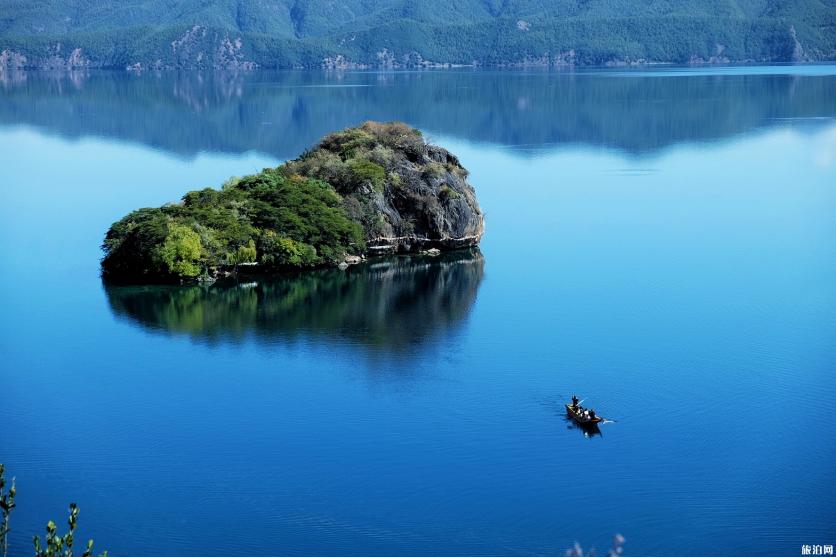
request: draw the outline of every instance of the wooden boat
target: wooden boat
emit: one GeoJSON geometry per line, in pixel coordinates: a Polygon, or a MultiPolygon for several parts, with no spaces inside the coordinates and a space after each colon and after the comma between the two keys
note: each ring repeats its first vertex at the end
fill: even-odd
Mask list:
{"type": "Polygon", "coordinates": [[[583,416],[584,409],[578,405],[575,410],[570,404],[566,404],[567,415],[580,426],[595,426],[605,420],[601,417],[596,415],[594,418],[590,418],[583,416]]]}

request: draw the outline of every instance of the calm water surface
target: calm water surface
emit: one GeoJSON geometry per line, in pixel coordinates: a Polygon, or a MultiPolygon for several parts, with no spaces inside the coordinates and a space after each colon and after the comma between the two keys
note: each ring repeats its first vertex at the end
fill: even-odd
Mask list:
{"type": "Polygon", "coordinates": [[[0,87],[0,459],[19,480],[11,555],[30,555],[30,537],[75,500],[81,507],[81,533],[115,555],[559,555],[576,540],[603,548],[616,531],[627,537],[626,555],[798,555],[802,544],[836,544],[836,176],[836,66],[654,71],[345,73],[1,75],[0,87]],[[105,286],[98,277],[99,245],[106,227],[131,209],[173,201],[185,192],[277,164],[309,147],[322,133],[369,119],[405,120],[462,157],[488,218],[482,250],[445,257],[383,260],[364,266],[211,289],[105,286]],[[613,422],[589,439],[565,422],[560,406],[575,391],[613,422]]]}

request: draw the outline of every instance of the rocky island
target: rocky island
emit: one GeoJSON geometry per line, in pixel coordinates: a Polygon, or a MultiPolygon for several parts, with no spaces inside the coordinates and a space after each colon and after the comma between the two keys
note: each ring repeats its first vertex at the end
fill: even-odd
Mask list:
{"type": "Polygon", "coordinates": [[[102,276],[125,283],[211,281],[243,270],[265,272],[356,263],[368,256],[429,250],[448,250],[474,246],[481,240],[485,222],[473,188],[467,181],[468,172],[454,155],[443,148],[426,143],[420,131],[401,123],[368,123],[325,136],[316,147],[296,159],[253,175],[228,180],[221,189],[208,188],[186,193],[180,202],[134,211],[110,226],[103,243],[102,276]]]}

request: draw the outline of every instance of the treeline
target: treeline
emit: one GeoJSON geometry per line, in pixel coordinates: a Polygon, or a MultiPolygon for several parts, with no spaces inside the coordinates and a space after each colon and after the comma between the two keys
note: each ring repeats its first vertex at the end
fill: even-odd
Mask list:
{"type": "MultiPolygon", "coordinates": [[[[799,39],[800,51],[797,46],[799,30],[783,19],[769,18],[749,19],[745,18],[664,16],[660,17],[630,17],[599,19],[581,18],[576,19],[546,18],[527,21],[502,20],[452,26],[415,26],[405,21],[394,22],[381,29],[355,35],[344,49],[346,58],[374,64],[378,53],[385,49],[399,53],[418,52],[425,60],[458,64],[509,65],[521,63],[599,65],[615,62],[646,61],[687,63],[698,57],[705,61],[714,57],[736,61],[790,61],[807,57],[818,59],[834,57],[834,39],[812,27],[805,28],[806,45],[799,39]]],[[[336,50],[337,44],[331,43],[331,49],[336,50]]]]}
{"type": "Polygon", "coordinates": [[[56,67],[64,64],[119,68],[244,68],[256,65],[262,68],[419,66],[429,63],[471,65],[565,64],[588,65],[641,62],[781,62],[836,59],[836,9],[811,2],[801,2],[790,9],[767,9],[755,17],[739,14],[655,14],[599,16],[592,12],[566,17],[547,12],[521,17],[515,16],[445,22],[398,17],[368,21],[345,26],[322,35],[296,35],[280,27],[270,32],[250,24],[244,29],[216,24],[223,19],[219,18],[170,23],[162,26],[140,25],[124,28],[101,27],[80,31],[76,29],[28,34],[14,26],[0,33],[0,49],[25,55],[27,67],[56,67]],[[81,48],[84,60],[67,62],[74,48],[81,48]]]}

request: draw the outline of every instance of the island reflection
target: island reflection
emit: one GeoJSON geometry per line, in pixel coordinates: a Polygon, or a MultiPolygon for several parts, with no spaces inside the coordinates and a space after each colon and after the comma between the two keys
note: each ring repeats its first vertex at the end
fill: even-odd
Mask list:
{"type": "Polygon", "coordinates": [[[266,343],[289,341],[302,337],[317,337],[329,340],[343,341],[377,350],[401,352],[438,337],[465,320],[474,302],[484,273],[484,260],[478,249],[457,251],[435,257],[421,256],[380,258],[345,270],[323,269],[290,274],[231,285],[195,286],[128,286],[104,284],[111,310],[116,317],[155,332],[171,335],[183,335],[212,344],[225,343],[237,344],[249,338],[266,343]]]}

